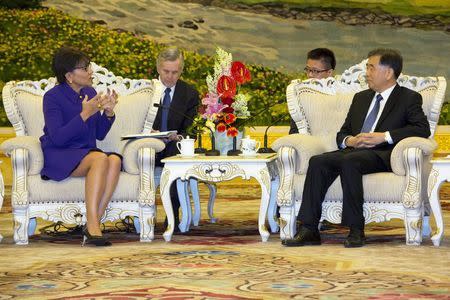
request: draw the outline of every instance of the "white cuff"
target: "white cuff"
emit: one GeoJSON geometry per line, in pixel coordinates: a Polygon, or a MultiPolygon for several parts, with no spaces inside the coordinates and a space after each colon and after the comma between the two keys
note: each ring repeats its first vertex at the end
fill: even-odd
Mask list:
{"type": "Polygon", "coordinates": [[[394,143],[388,130],[387,132],[386,130],[385,135],[385,141],[389,143],[389,144],[393,144],[394,143]]]}
{"type": "Polygon", "coordinates": [[[347,148],[347,146],[345,142],[346,142],[347,138],[352,137],[349,135],[347,136],[343,139],[342,145],[341,143],[340,148],[341,149],[347,148]]]}

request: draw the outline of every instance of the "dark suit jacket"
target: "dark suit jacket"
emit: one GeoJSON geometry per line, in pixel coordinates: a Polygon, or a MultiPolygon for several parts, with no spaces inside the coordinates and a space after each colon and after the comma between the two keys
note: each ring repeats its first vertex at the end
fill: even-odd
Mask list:
{"type": "MultiPolygon", "coordinates": [[[[199,94],[195,89],[182,80],[178,80],[176,84],[174,94],[170,106],[171,110],[169,111],[168,122],[168,130],[177,130],[179,134],[185,136],[187,128],[193,123],[192,119],[197,115],[197,107],[199,104],[199,94]]],[[[169,142],[166,146],[161,158],[162,158],[174,155],[178,153],[175,142],[169,142]]],[[[160,130],[162,109],[159,107],[153,126],[153,130],[160,130]]]]}
{"type": "MultiPolygon", "coordinates": [[[[407,88],[396,85],[387,101],[374,131],[379,132],[389,131],[394,144],[383,143],[372,148],[376,153],[385,163],[390,169],[390,155],[396,143],[405,138],[414,136],[426,138],[430,135],[430,129],[428,121],[422,109],[422,98],[420,94],[407,88]]],[[[336,140],[339,147],[347,135],[355,136],[360,133],[362,127],[370,105],[375,93],[373,90],[366,90],[355,94],[355,95],[344,123],[337,135],[336,140]]]]}
{"type": "Polygon", "coordinates": [[[291,116],[290,119],[290,127],[289,134],[294,134],[298,133],[298,129],[293,119],[292,118],[291,116]]]}

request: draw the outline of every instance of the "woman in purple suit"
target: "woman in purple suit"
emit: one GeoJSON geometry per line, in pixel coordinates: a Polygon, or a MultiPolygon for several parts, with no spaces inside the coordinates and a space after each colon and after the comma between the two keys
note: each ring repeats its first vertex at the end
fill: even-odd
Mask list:
{"type": "Polygon", "coordinates": [[[41,172],[41,177],[45,180],[52,180],[61,181],[68,177],[85,177],[86,224],[83,228],[83,244],[91,244],[97,246],[108,246],[112,244],[103,237],[100,227],[100,222],[117,184],[121,168],[121,156],[115,153],[105,153],[96,147],[96,140],[103,140],[114,122],[115,118],[114,108],[117,102],[117,94],[113,91],[98,95],[92,86],[92,71],[89,58],[83,53],[75,49],[69,48],[62,48],[54,55],[52,68],[59,84],[45,93],[43,100],[43,110],[45,122],[44,134],[40,139],[44,157],[44,166],[41,172]]]}

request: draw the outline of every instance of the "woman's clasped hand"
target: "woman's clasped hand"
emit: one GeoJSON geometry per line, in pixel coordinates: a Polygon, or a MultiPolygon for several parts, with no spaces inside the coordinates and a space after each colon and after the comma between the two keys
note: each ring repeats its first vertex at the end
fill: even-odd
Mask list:
{"type": "Polygon", "coordinates": [[[88,97],[86,94],[82,102],[82,110],[81,115],[84,121],[99,111],[104,110],[105,115],[109,117],[114,116],[114,109],[118,101],[118,95],[115,90],[111,90],[108,88],[106,92],[101,92],[94,96],[92,99],[88,99],[88,97]]]}

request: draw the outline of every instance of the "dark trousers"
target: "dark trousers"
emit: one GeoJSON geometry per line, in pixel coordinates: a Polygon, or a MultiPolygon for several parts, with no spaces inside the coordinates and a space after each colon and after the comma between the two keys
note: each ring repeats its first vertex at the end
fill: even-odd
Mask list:
{"type": "Polygon", "coordinates": [[[297,219],[310,229],[316,229],[321,218],[322,206],[323,201],[328,189],[338,176],[340,176],[343,194],[342,225],[364,229],[364,221],[363,210],[364,196],[362,178],[363,175],[373,173],[390,171],[390,166],[386,166],[382,159],[373,151],[369,149],[360,149],[347,148],[314,156],[310,159],[305,181],[301,206],[297,219]]]}
{"type": "MultiPolygon", "coordinates": [[[[179,153],[175,142],[168,142],[164,150],[158,153],[156,153],[155,162],[155,166],[158,166],[163,167],[164,165],[165,164],[161,162],[161,159],[175,155],[179,153]]],[[[170,196],[174,213],[175,225],[176,227],[179,223],[179,212],[180,204],[177,190],[176,181],[174,181],[171,186],[170,189],[170,196]]]]}

